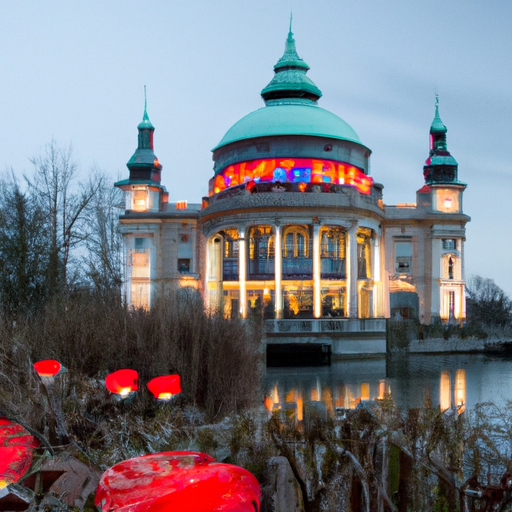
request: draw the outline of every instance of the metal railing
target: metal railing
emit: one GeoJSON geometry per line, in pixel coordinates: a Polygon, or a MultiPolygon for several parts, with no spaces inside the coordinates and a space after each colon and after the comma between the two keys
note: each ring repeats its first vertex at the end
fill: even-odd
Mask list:
{"type": "Polygon", "coordinates": [[[341,332],[386,332],[386,319],[366,319],[344,318],[342,319],[271,319],[265,320],[265,331],[268,333],[318,333],[341,332]]]}

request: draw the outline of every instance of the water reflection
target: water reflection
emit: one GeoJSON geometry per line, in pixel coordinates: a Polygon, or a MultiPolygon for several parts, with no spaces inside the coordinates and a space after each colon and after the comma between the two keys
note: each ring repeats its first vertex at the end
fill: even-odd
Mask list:
{"type": "Polygon", "coordinates": [[[388,393],[400,408],[430,406],[457,413],[473,408],[478,402],[493,401],[499,405],[512,398],[512,359],[503,357],[489,357],[482,355],[411,355],[375,360],[334,361],[330,367],[316,368],[268,368],[265,383],[265,405],[269,411],[280,410],[301,421],[306,406],[330,415],[335,414],[336,410],[353,409],[361,402],[384,398],[388,393]]]}

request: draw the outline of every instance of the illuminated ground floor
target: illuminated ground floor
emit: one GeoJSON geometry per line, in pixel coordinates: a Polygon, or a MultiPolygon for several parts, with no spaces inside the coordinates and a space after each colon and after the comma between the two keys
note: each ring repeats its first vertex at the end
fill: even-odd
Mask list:
{"type": "Polygon", "coordinates": [[[379,318],[385,316],[379,236],[376,229],[354,222],[348,223],[310,224],[290,222],[286,223],[231,225],[215,231],[207,237],[207,271],[206,294],[209,307],[221,309],[226,317],[259,315],[268,319],[275,318],[289,319],[300,318],[379,318]]]}

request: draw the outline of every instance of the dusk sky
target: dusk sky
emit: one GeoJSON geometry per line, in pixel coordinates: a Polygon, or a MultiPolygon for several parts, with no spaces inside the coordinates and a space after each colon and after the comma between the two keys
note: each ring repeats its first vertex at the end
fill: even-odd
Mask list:
{"type": "Polygon", "coordinates": [[[173,200],[201,201],[213,172],[210,151],[237,120],[264,105],[259,93],[273,77],[273,66],[283,53],[291,9],[298,54],[312,67],[308,75],[324,93],[318,104],[341,117],[354,128],[363,143],[372,150],[371,176],[384,186],[384,203],[415,202],[416,192],[423,184],[422,169],[428,154],[428,131],[434,115],[435,93],[439,94],[441,118],[447,127],[448,148],[459,163],[459,179],[469,185],[464,196],[464,210],[472,219],[467,228],[466,280],[473,274],[491,278],[512,296],[511,196],[512,192],[512,2],[508,0],[421,1],[269,0],[221,0],[213,1],[56,0],[51,2],[4,0],[0,3],[0,169],[13,169],[20,176],[31,171],[30,158],[36,156],[53,137],[61,147],[73,146],[83,180],[94,165],[116,178],[128,178],[126,164],[137,146],[137,124],[142,120],[145,84],[147,88],[149,117],[155,128],[155,152],[163,166],[162,181],[173,200]]]}

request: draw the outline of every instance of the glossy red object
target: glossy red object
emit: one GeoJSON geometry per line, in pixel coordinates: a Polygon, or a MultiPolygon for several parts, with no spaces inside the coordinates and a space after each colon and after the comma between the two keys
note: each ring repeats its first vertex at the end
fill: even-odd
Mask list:
{"type": "Polygon", "coordinates": [[[255,477],[245,469],[235,466],[216,462],[208,454],[197,452],[165,452],[129,459],[114,466],[105,472],[102,476],[96,492],[95,505],[103,512],[115,510],[122,512],[161,512],[174,510],[182,512],[209,512],[213,511],[234,512],[259,512],[261,494],[259,485],[255,477]]]}
{"type": "Polygon", "coordinates": [[[181,392],[180,375],[165,375],[152,379],[147,385],[148,389],[154,396],[156,398],[163,400],[169,400],[173,396],[181,392]]]}
{"type": "Polygon", "coordinates": [[[0,417],[0,489],[5,487],[20,480],[29,468],[32,462],[32,453],[34,449],[40,446],[39,441],[35,438],[22,426],[3,417],[0,417]]]}
{"type": "Polygon", "coordinates": [[[138,372],[131,369],[121,369],[106,376],[105,385],[110,392],[122,396],[128,396],[129,394],[138,390],[138,372]]]}
{"type": "Polygon", "coordinates": [[[62,369],[62,365],[57,360],[49,359],[48,360],[44,360],[34,363],[34,367],[39,376],[44,377],[53,377],[60,373],[62,369]]]}

